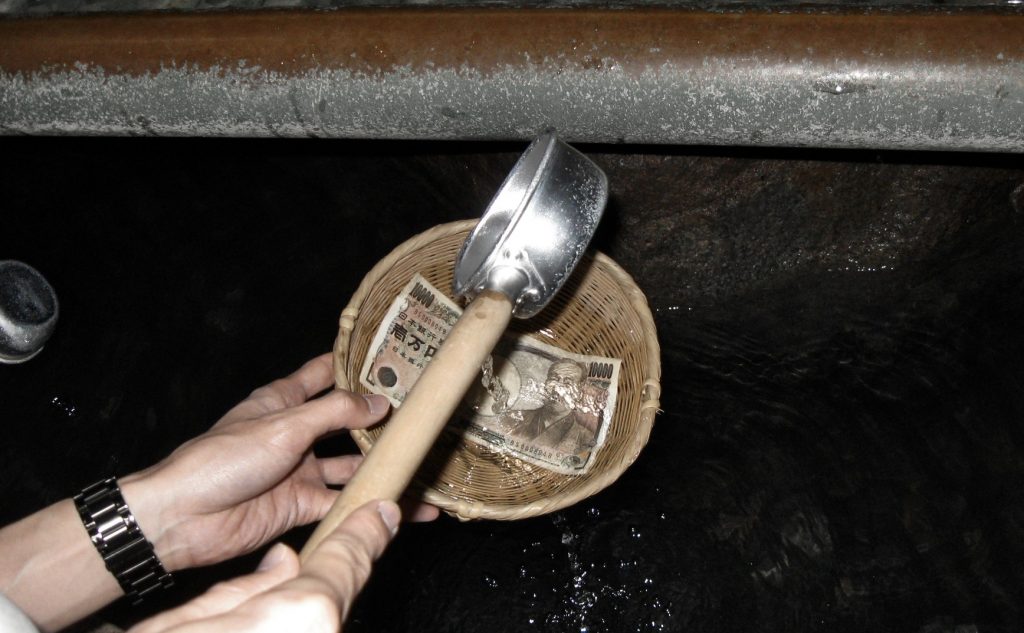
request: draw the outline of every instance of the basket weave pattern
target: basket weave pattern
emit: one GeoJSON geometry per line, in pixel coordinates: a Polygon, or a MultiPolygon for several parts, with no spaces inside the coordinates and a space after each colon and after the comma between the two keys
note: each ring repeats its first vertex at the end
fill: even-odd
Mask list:
{"type": "MultiPolygon", "coordinates": [[[[510,330],[528,334],[570,352],[619,358],[622,362],[616,407],[605,440],[588,472],[582,475],[560,475],[444,432],[419,471],[414,485],[422,491],[423,499],[462,519],[519,519],[555,511],[592,495],[614,482],[635,459],[648,440],[660,401],[660,351],[653,320],[645,298],[630,276],[605,255],[598,253],[584,258],[560,292],[540,314],[528,320],[513,319],[510,330]]],[[[342,313],[333,357],[337,387],[367,393],[357,377],[374,335],[393,300],[417,272],[450,297],[456,254],[476,223],[476,219],[437,226],[406,241],[383,259],[368,273],[342,313]]],[[[351,432],[363,453],[369,451],[384,425],[351,432]]]]}

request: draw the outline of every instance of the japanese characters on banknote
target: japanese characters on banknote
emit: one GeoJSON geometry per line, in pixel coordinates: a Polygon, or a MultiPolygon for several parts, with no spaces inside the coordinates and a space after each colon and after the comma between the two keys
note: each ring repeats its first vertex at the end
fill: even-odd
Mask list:
{"type": "MultiPolygon", "coordinates": [[[[621,360],[572,353],[528,336],[506,333],[482,368],[480,376],[447,428],[469,440],[561,474],[576,475],[587,472],[603,442],[614,411],[621,360]]],[[[460,308],[417,273],[391,305],[373,339],[360,373],[360,383],[372,391],[386,396],[397,408],[440,346],[461,314],[460,308]]]]}

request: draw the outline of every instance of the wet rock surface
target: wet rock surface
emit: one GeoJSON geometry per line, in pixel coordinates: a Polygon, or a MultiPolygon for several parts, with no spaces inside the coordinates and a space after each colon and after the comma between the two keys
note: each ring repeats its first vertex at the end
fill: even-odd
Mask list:
{"type": "MultiPolygon", "coordinates": [[[[612,201],[595,243],[632,273],[651,301],[663,347],[663,412],[639,461],[610,489],[564,512],[524,521],[406,525],[355,608],[346,631],[726,631],[745,630],[965,632],[1021,630],[1024,556],[1024,391],[1021,209],[1024,173],[1018,159],[998,156],[585,147],[610,176],[612,201]]],[[[338,315],[366,270],[402,240],[437,223],[479,215],[522,148],[517,145],[126,139],[8,139],[2,161],[4,204],[0,254],[30,263],[47,277],[61,298],[61,321],[43,353],[25,365],[0,368],[5,440],[0,445],[0,520],[11,521],[109,474],[124,474],[150,464],[207,427],[248,392],[332,346],[338,315]]],[[[214,580],[253,569],[260,553],[239,561],[179,575],[179,587],[152,611],[200,592],[214,580]]],[[[128,625],[141,613],[116,604],[97,619],[128,625]]],[[[354,450],[348,439],[335,439],[320,451],[354,450]]],[[[299,546],[309,533],[300,529],[285,539],[299,546]]]]}

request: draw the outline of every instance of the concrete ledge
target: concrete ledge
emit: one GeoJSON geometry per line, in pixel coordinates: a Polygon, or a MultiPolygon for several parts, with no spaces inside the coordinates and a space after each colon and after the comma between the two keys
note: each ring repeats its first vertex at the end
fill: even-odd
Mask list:
{"type": "Polygon", "coordinates": [[[825,147],[1019,152],[1024,149],[1024,11],[1010,10],[807,12],[710,12],[664,9],[611,10],[399,9],[104,15],[0,20],[0,133],[13,134],[337,137],[407,139],[528,139],[549,125],[574,142],[825,147]]]}

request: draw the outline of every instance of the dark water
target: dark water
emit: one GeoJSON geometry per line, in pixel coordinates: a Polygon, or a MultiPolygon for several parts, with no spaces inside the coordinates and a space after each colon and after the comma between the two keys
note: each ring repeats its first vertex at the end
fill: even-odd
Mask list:
{"type": "MultiPolygon", "coordinates": [[[[404,528],[357,605],[347,631],[891,631],[924,632],[1017,631],[1024,627],[1024,341],[1020,326],[1024,308],[1021,220],[1024,168],[1012,157],[946,156],[591,148],[613,183],[613,201],[596,242],[634,274],[652,302],[663,347],[663,412],[639,461],[607,491],[560,513],[524,521],[462,524],[450,519],[404,528]]],[[[433,224],[479,214],[521,147],[320,142],[4,139],[0,258],[23,259],[46,274],[63,302],[57,333],[41,356],[22,366],[0,366],[4,440],[0,445],[0,519],[12,520],[110,473],[123,474],[147,465],[208,426],[250,390],[332,346],[338,314],[364,273],[395,244],[433,224]]],[[[181,576],[170,605],[255,564],[258,556],[181,576]]],[[[117,604],[91,621],[128,625],[141,614],[117,604]]],[[[350,450],[351,442],[339,439],[321,450],[350,450]]],[[[286,538],[301,545],[309,531],[300,530],[286,538]]]]}

